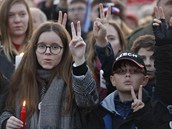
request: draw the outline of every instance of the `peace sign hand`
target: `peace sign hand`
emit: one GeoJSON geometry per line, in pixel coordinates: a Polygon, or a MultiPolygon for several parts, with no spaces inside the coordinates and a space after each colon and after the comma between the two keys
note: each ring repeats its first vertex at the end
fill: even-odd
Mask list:
{"type": "Polygon", "coordinates": [[[106,15],[105,17],[103,6],[103,4],[99,4],[100,12],[100,18],[97,18],[95,22],[94,23],[93,32],[94,30],[94,36],[96,40],[97,45],[104,47],[105,46],[108,44],[107,41],[107,36],[106,38],[107,33],[106,29],[109,24],[109,20],[111,16],[111,8],[109,5],[108,10],[106,15]]]}
{"type": "Polygon", "coordinates": [[[67,14],[65,12],[63,16],[62,11],[59,11],[58,22],[60,24],[65,27],[66,27],[67,19],[67,14]]]}
{"type": "Polygon", "coordinates": [[[71,53],[75,62],[75,65],[78,66],[84,63],[85,61],[85,54],[86,44],[82,38],[81,35],[81,26],[79,20],[77,23],[77,33],[76,31],[73,23],[72,21],[71,25],[72,39],[69,45],[71,53]]]}
{"type": "Polygon", "coordinates": [[[153,21],[153,30],[157,43],[160,39],[160,41],[163,40],[167,40],[171,39],[172,41],[172,18],[170,18],[169,25],[169,27],[166,20],[165,21],[165,17],[162,7],[155,7],[155,15],[156,17],[153,21]]]}
{"type": "Polygon", "coordinates": [[[131,107],[133,110],[133,112],[135,112],[143,108],[145,105],[142,101],[142,84],[139,88],[138,97],[139,98],[137,98],[135,93],[133,87],[131,87],[131,94],[133,99],[133,103],[132,103],[131,107]]]}

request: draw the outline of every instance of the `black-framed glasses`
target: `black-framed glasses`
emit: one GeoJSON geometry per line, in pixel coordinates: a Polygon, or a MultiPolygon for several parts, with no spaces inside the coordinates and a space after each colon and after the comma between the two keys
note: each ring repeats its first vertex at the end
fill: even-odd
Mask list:
{"type": "Polygon", "coordinates": [[[128,72],[133,75],[136,75],[141,73],[144,74],[145,73],[144,69],[133,68],[129,69],[117,68],[119,69],[114,70],[114,74],[124,75],[128,72]]]}
{"type": "Polygon", "coordinates": [[[51,54],[52,54],[56,55],[60,53],[60,51],[64,48],[56,43],[54,43],[49,46],[48,46],[43,43],[38,43],[36,46],[36,51],[40,53],[40,54],[44,54],[47,50],[48,47],[49,49],[51,54]]]}

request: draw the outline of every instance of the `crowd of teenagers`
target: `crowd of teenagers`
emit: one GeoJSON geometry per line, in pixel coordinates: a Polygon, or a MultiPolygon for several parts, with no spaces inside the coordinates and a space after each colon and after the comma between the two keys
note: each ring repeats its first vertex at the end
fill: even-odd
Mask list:
{"type": "Polygon", "coordinates": [[[105,0],[72,0],[69,2],[66,0],[59,0],[58,4],[54,5],[52,0],[46,0],[39,3],[36,7],[32,7],[27,0],[2,0],[0,3],[0,129],[172,129],[172,66],[172,0],[155,0],[154,11],[152,18],[147,24],[134,29],[130,27],[125,16],[125,9],[126,5],[123,1],[105,0]]]}

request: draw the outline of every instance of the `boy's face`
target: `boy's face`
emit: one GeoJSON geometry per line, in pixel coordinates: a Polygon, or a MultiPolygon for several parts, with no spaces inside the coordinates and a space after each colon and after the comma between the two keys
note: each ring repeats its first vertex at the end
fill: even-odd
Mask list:
{"type": "Polygon", "coordinates": [[[143,57],[143,60],[145,64],[147,71],[147,75],[148,75],[150,79],[154,78],[155,74],[154,59],[154,55],[153,57],[154,52],[150,50],[148,49],[150,48],[140,48],[138,52],[138,56],[139,55],[143,57]]]}
{"type": "Polygon", "coordinates": [[[115,86],[118,91],[122,93],[129,93],[130,95],[131,91],[131,87],[133,87],[135,92],[136,92],[136,94],[139,89],[140,85],[146,85],[146,84],[148,80],[147,76],[144,75],[144,69],[139,68],[138,66],[134,64],[130,65],[126,64],[127,65],[121,65],[121,67],[117,68],[114,70],[114,74],[111,77],[111,81],[113,85],[114,86],[115,86]]]}

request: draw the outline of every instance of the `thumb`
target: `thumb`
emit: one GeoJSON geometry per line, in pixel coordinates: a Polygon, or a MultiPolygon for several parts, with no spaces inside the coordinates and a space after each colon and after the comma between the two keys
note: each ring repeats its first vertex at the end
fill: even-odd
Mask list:
{"type": "Polygon", "coordinates": [[[98,20],[97,25],[99,28],[104,30],[105,28],[105,26],[99,21],[98,20]]]}

